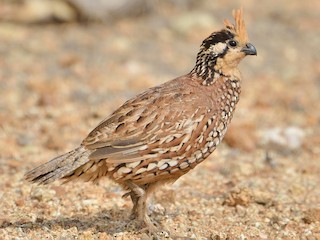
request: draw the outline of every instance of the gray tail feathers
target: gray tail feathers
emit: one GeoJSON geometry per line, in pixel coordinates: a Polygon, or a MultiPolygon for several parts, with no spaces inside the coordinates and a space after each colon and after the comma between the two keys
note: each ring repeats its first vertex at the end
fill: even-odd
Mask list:
{"type": "Polygon", "coordinates": [[[88,157],[91,152],[85,149],[81,146],[67,153],[57,157],[48,162],[43,164],[32,170],[26,173],[25,178],[32,182],[36,182],[40,184],[47,184],[52,182],[56,180],[67,176],[71,173],[76,169],[84,164],[89,161],[88,157]]]}

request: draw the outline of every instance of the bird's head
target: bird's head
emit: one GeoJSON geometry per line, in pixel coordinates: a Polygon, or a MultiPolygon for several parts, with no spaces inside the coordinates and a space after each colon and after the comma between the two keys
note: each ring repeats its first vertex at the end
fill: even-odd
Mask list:
{"type": "Polygon", "coordinates": [[[245,56],[250,55],[257,55],[257,52],[255,48],[249,41],[244,22],[242,14],[242,9],[233,11],[233,15],[235,20],[235,24],[231,24],[229,20],[225,20],[225,28],[219,31],[213,33],[202,42],[197,58],[197,62],[194,71],[204,78],[211,77],[207,75],[212,71],[223,75],[230,76],[236,71],[239,63],[245,56]]]}

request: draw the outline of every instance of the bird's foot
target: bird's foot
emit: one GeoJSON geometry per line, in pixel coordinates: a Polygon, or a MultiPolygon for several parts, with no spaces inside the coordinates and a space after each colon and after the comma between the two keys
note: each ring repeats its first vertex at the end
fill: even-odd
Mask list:
{"type": "Polygon", "coordinates": [[[150,219],[149,216],[145,216],[141,221],[140,219],[140,227],[142,227],[139,232],[141,233],[145,233],[149,236],[154,238],[152,239],[159,239],[159,237],[169,237],[169,231],[165,230],[159,223],[150,219]]]}
{"type": "Polygon", "coordinates": [[[162,239],[163,237],[168,238],[170,237],[170,235],[169,231],[166,230],[161,228],[162,227],[151,226],[147,226],[149,227],[145,227],[139,230],[140,233],[144,233],[146,234],[153,239],[162,239]]]}

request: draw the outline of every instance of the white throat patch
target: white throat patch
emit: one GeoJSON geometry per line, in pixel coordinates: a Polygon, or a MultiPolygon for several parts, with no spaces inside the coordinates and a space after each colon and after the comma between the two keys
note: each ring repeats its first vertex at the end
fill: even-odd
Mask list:
{"type": "Polygon", "coordinates": [[[216,44],[211,46],[210,49],[210,50],[218,55],[222,53],[223,53],[227,46],[226,43],[224,43],[220,42],[216,44]]]}

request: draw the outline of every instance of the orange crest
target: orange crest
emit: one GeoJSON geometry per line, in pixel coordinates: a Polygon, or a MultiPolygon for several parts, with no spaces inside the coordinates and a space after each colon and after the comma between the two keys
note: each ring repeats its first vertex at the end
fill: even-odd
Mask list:
{"type": "Polygon", "coordinates": [[[240,42],[247,43],[248,41],[248,37],[245,25],[243,18],[243,12],[242,7],[241,9],[235,10],[233,10],[233,16],[235,20],[235,25],[231,23],[230,22],[227,18],[224,22],[224,23],[227,29],[232,32],[238,36],[240,42]]]}

